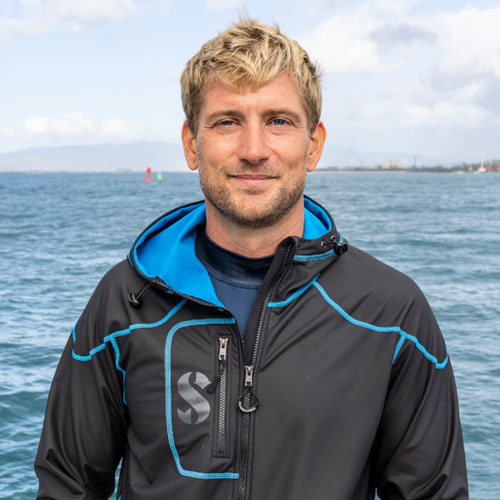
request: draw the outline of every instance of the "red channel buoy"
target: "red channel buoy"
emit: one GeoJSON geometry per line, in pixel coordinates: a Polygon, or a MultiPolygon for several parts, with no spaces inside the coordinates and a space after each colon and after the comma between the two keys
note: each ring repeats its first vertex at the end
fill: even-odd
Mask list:
{"type": "Polygon", "coordinates": [[[145,182],[152,182],[153,180],[151,176],[152,172],[152,171],[151,167],[148,167],[146,171],[146,177],[142,180],[145,182]]]}

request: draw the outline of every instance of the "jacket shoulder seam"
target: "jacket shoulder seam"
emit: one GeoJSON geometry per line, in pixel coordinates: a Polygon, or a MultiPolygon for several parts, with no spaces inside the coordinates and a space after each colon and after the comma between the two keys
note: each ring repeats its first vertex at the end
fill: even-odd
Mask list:
{"type": "Polygon", "coordinates": [[[444,360],[440,362],[435,356],[428,352],[426,348],[420,343],[417,337],[405,331],[399,326],[379,326],[354,318],[330,297],[319,283],[316,281],[311,285],[316,288],[325,301],[345,320],[354,325],[378,333],[397,333],[400,337],[395,349],[392,362],[394,364],[404,342],[407,340],[413,343],[418,350],[422,353],[424,357],[434,364],[436,369],[444,369],[448,362],[449,357],[446,347],[446,355],[444,360]]]}
{"type": "MultiPolygon", "coordinates": [[[[90,361],[95,354],[105,349],[107,343],[112,343],[117,337],[124,336],[131,334],[133,331],[141,329],[148,329],[160,326],[166,322],[175,314],[179,311],[188,299],[182,299],[179,303],[170,310],[164,317],[157,321],[152,323],[138,323],[129,325],[127,328],[110,333],[104,337],[102,343],[89,350],[88,354],[84,355],[77,354],[73,348],[72,353],[72,358],[78,361],[90,361]]],[[[72,331],[73,343],[76,344],[76,324],[72,331]]]]}

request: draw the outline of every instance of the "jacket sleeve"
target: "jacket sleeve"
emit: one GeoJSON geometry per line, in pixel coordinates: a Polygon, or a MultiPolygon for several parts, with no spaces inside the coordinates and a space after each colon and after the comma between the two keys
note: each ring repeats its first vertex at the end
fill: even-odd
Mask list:
{"type": "Polygon", "coordinates": [[[115,354],[112,346],[105,339],[107,300],[97,289],[70,337],[63,353],[54,377],[49,395],[43,429],[35,464],[35,470],[39,480],[38,500],[97,500],[109,498],[114,488],[115,472],[123,452],[126,440],[126,413],[123,402],[123,384],[122,375],[115,366],[115,354]]]}
{"type": "Polygon", "coordinates": [[[382,500],[414,500],[418,499],[435,500],[464,500],[468,498],[467,475],[456,388],[452,368],[441,332],[426,300],[421,293],[410,309],[410,314],[402,330],[413,337],[401,337],[402,343],[394,361],[387,397],[374,449],[376,470],[377,493],[382,500]]]}

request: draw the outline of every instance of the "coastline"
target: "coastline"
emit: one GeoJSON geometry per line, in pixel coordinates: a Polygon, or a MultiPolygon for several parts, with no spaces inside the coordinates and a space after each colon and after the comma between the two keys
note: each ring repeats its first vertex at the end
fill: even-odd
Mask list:
{"type": "Polygon", "coordinates": [[[371,174],[382,174],[387,173],[402,174],[412,172],[408,170],[388,170],[368,169],[364,170],[360,169],[340,169],[336,170],[322,169],[317,169],[310,173],[315,174],[315,173],[324,174],[362,174],[366,173],[371,174]]]}

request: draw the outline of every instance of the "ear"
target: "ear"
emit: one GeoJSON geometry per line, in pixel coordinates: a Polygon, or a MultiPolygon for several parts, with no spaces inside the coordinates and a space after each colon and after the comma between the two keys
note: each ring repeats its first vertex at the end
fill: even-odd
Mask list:
{"type": "Polygon", "coordinates": [[[185,158],[187,162],[189,168],[194,171],[198,168],[198,162],[196,142],[196,138],[188,125],[186,120],[183,124],[181,134],[185,158]]]}
{"type": "Polygon", "coordinates": [[[323,122],[319,121],[316,127],[311,135],[309,147],[308,160],[307,171],[312,172],[316,167],[318,163],[322,153],[324,144],[326,139],[326,129],[323,122]]]}

